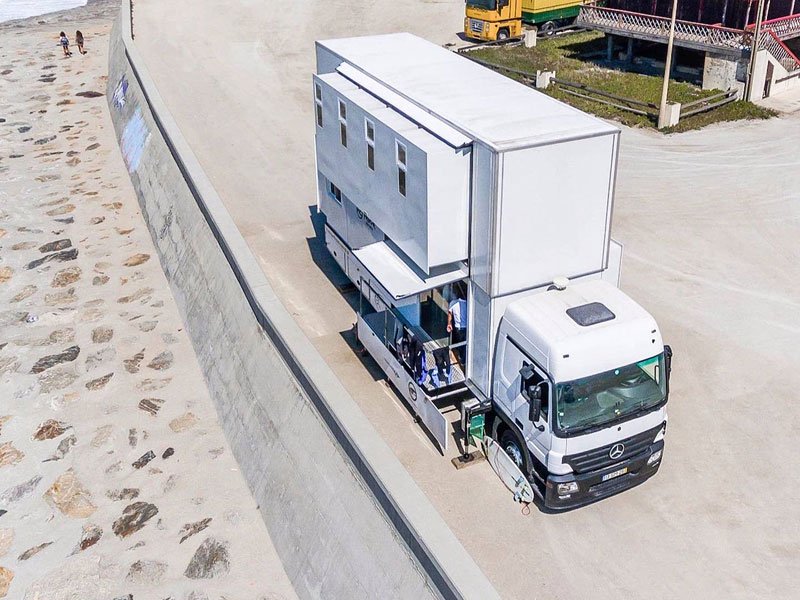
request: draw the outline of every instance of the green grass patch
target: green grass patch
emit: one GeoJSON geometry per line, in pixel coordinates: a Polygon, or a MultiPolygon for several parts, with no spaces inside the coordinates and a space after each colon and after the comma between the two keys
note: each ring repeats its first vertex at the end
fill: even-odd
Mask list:
{"type": "MultiPolygon", "coordinates": [[[[555,71],[557,78],[587,86],[622,97],[659,105],[663,79],[659,77],[602,67],[598,62],[605,59],[606,42],[602,32],[583,32],[539,41],[535,48],[526,48],[522,46],[486,48],[472,51],[469,55],[487,63],[533,74],[538,70],[555,71]]],[[[776,115],[775,111],[761,107],[749,102],[737,101],[681,120],[678,126],[664,131],[678,132],[701,128],[713,123],[746,119],[766,119],[776,115]]],[[[656,128],[655,119],[565,93],[561,87],[552,86],[542,91],[577,108],[604,118],[616,120],[629,126],[656,128]]],[[[672,80],[669,87],[668,100],[682,104],[719,94],[718,90],[703,90],[696,85],[672,80]]],[[[520,81],[523,77],[504,71],[499,72],[520,81]]]]}

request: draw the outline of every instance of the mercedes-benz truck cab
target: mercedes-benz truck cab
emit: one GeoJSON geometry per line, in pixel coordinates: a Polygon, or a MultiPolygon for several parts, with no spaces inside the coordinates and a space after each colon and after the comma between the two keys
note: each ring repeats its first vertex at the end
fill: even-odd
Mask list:
{"type": "Polygon", "coordinates": [[[562,509],[578,506],[639,484],[657,472],[663,452],[671,352],[664,344],[654,318],[616,287],[598,279],[546,291],[513,302],[505,311],[497,335],[493,379],[494,437],[530,479],[547,508],[562,509]]]}

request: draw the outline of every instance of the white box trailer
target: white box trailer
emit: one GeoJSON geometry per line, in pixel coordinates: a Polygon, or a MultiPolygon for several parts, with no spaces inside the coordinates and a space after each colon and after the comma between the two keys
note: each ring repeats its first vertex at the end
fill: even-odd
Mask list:
{"type": "Polygon", "coordinates": [[[645,480],[659,469],[665,427],[670,349],[664,347],[654,319],[617,288],[623,247],[610,238],[619,138],[619,129],[410,34],[396,34],[317,42],[317,73],[313,76],[318,177],[318,209],[326,217],[325,238],[330,253],[361,292],[364,308],[358,318],[358,337],[445,452],[450,427],[437,406],[475,396],[488,413],[490,432],[525,472],[547,507],[565,508],[605,496],[645,480]],[[466,296],[466,312],[461,316],[458,295],[466,296]],[[448,319],[467,326],[451,330],[448,319]]]}

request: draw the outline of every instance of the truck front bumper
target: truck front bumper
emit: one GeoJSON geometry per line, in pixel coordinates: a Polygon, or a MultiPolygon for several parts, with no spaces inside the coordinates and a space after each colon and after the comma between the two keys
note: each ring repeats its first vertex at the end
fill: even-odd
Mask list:
{"type": "Polygon", "coordinates": [[[657,472],[663,458],[664,441],[660,440],[650,445],[647,450],[627,460],[606,468],[588,473],[561,475],[548,475],[546,484],[545,507],[554,510],[562,510],[579,507],[631,488],[645,481],[657,472]],[[564,488],[573,488],[569,491],[564,491],[564,488]],[[658,453],[657,459],[651,460],[658,453]],[[560,491],[559,484],[563,484],[560,491]]]}

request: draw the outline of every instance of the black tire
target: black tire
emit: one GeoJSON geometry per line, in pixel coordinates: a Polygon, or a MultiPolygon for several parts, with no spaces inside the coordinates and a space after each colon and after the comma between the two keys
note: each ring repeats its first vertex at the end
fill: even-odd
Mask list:
{"type": "Polygon", "coordinates": [[[548,21],[541,25],[540,30],[541,34],[547,37],[550,37],[555,34],[556,27],[556,23],[553,21],[548,21]]]}
{"type": "Polygon", "coordinates": [[[525,472],[525,465],[524,450],[520,446],[517,438],[510,429],[506,428],[501,433],[499,442],[502,448],[506,453],[523,473],[525,472]]]}
{"type": "Polygon", "coordinates": [[[498,31],[497,36],[497,41],[504,41],[508,39],[509,39],[510,35],[509,31],[507,28],[503,28],[498,31]]]}

